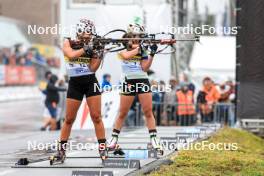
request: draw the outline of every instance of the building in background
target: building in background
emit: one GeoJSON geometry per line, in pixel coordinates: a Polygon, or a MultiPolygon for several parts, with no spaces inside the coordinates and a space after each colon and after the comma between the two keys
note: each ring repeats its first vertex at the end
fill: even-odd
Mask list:
{"type": "MultiPolygon", "coordinates": [[[[26,24],[28,25],[47,26],[53,26],[60,23],[60,1],[62,0],[42,0],[38,1],[34,0],[0,0],[0,16],[2,16],[15,19],[21,21],[26,24]]],[[[58,35],[54,35],[48,34],[50,35],[38,35],[37,38],[39,43],[41,43],[51,45],[58,45],[59,43],[59,37],[58,35]]]]}
{"type": "MultiPolygon", "coordinates": [[[[178,79],[181,72],[183,72],[188,65],[190,53],[190,47],[194,46],[193,45],[193,42],[177,42],[176,45],[176,52],[171,55],[171,74],[177,78],[178,79]]],[[[187,26],[188,22],[188,0],[170,0],[172,1],[167,1],[171,4],[172,27],[183,27],[187,26]]],[[[186,36],[179,34],[175,37],[178,38],[183,38],[186,36]]]]}

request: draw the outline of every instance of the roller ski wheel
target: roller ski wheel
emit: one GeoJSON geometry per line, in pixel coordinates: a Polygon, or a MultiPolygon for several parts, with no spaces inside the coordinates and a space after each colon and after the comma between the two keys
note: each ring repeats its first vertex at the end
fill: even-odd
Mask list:
{"type": "Polygon", "coordinates": [[[59,151],[57,155],[52,156],[51,155],[49,159],[50,165],[59,164],[63,164],[65,160],[66,157],[65,152],[59,151]]]}

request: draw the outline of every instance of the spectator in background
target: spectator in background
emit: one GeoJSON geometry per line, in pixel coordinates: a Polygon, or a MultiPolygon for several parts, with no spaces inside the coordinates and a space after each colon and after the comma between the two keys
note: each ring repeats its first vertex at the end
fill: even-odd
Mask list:
{"type": "Polygon", "coordinates": [[[195,86],[192,82],[191,83],[187,74],[183,74],[182,77],[182,81],[186,84],[188,85],[188,89],[193,92],[194,95],[195,92],[195,86]]]}
{"type": "Polygon", "coordinates": [[[219,86],[220,97],[219,101],[221,104],[219,105],[218,112],[218,117],[222,118],[219,120],[224,121],[225,124],[228,124],[230,121],[230,110],[231,106],[230,104],[234,99],[234,87],[232,81],[228,81],[223,84],[219,86]]]}
{"type": "Polygon", "coordinates": [[[46,65],[47,63],[46,64],[46,59],[42,56],[41,55],[37,49],[33,48],[29,49],[30,53],[31,51],[33,55],[36,62],[41,65],[46,65]]]}
{"type": "Polygon", "coordinates": [[[226,84],[223,84],[219,85],[219,91],[220,95],[219,102],[224,103],[228,103],[229,101],[229,97],[231,93],[230,90],[229,86],[226,85],[226,84]]]}
{"type": "Polygon", "coordinates": [[[14,53],[16,57],[18,62],[19,62],[19,58],[23,56],[24,50],[23,52],[24,49],[22,44],[18,44],[14,45],[14,53]]]}
{"type": "Polygon", "coordinates": [[[41,81],[39,84],[39,90],[43,93],[44,97],[44,106],[43,117],[44,121],[43,119],[45,125],[39,130],[44,131],[45,131],[48,126],[48,124],[50,120],[50,114],[45,104],[46,95],[47,87],[49,81],[51,76],[52,76],[52,72],[51,71],[47,71],[45,74],[45,81],[41,81]]]}
{"type": "Polygon", "coordinates": [[[228,122],[228,110],[229,106],[227,104],[229,101],[230,92],[229,91],[229,87],[227,85],[223,84],[222,84],[220,85],[219,86],[219,90],[220,96],[219,101],[220,105],[219,103],[217,110],[217,114],[220,119],[218,120],[223,121],[224,121],[225,124],[229,123],[228,122]]]}
{"type": "Polygon", "coordinates": [[[25,55],[25,61],[26,59],[25,65],[28,66],[32,66],[33,65],[32,61],[33,59],[33,55],[31,51],[28,51],[25,55]]]}
{"type": "Polygon", "coordinates": [[[161,121],[159,113],[160,112],[161,96],[160,92],[159,91],[159,85],[157,81],[156,80],[152,80],[151,82],[152,92],[152,96],[153,106],[152,110],[153,108],[153,113],[156,120],[157,125],[160,125],[160,119],[161,121]]]}
{"type": "Polygon", "coordinates": [[[9,58],[8,65],[15,66],[17,64],[16,61],[16,55],[12,54],[9,58]]]}
{"type": "Polygon", "coordinates": [[[194,121],[195,111],[196,113],[195,108],[193,95],[193,91],[191,90],[189,90],[189,84],[187,83],[181,83],[180,90],[178,90],[176,94],[178,102],[177,110],[178,120],[179,118],[178,124],[181,126],[189,126],[194,124],[195,120],[194,121]]]}
{"type": "Polygon", "coordinates": [[[157,81],[153,80],[152,79],[151,84],[153,92],[152,93],[152,97],[153,103],[160,103],[160,94],[158,89],[158,85],[159,86],[157,81]]]}
{"type": "Polygon", "coordinates": [[[225,85],[229,87],[229,92],[228,90],[229,94],[229,100],[231,103],[235,103],[235,87],[234,83],[230,80],[228,82],[227,80],[225,84],[227,84],[225,85]]]}
{"type": "Polygon", "coordinates": [[[0,64],[4,64],[4,55],[3,50],[0,49],[0,64]]]}
{"type": "MultiPolygon", "coordinates": [[[[125,120],[125,126],[128,127],[132,127],[136,125],[136,121],[138,120],[142,120],[140,119],[136,119],[137,115],[136,116],[137,111],[137,107],[138,109],[137,105],[139,102],[138,96],[136,95],[132,104],[129,111],[128,110],[127,118],[125,120]]],[[[139,123],[138,121],[137,123],[139,123]]]]}
{"type": "Polygon", "coordinates": [[[20,57],[19,60],[19,65],[21,66],[25,66],[26,64],[26,59],[24,57],[20,57]]]}
{"type": "Polygon", "coordinates": [[[161,101],[161,103],[164,103],[164,97],[166,92],[165,91],[166,85],[164,81],[162,79],[159,83],[160,87],[161,101]]]}
{"type": "Polygon", "coordinates": [[[236,121],[236,119],[234,115],[235,113],[235,107],[236,95],[235,84],[230,80],[226,82],[226,85],[229,86],[229,91],[230,95],[229,95],[230,107],[228,111],[228,122],[230,126],[234,126],[236,121]]]}
{"type": "Polygon", "coordinates": [[[11,55],[11,52],[9,48],[3,48],[3,63],[6,65],[10,64],[9,63],[9,59],[11,55]]]}
{"type": "Polygon", "coordinates": [[[204,122],[212,122],[214,114],[213,112],[214,108],[214,105],[219,101],[220,95],[213,82],[210,77],[205,77],[203,81],[203,89],[199,92],[197,97],[197,101],[201,115],[201,121],[204,122]]]}
{"type": "MultiPolygon", "coordinates": [[[[61,129],[61,125],[64,120],[65,115],[66,101],[66,91],[59,91],[59,98],[57,118],[57,130],[61,129]]],[[[63,88],[67,87],[65,82],[62,78],[61,80],[59,80],[58,84],[59,88],[63,88]]]]}
{"type": "Polygon", "coordinates": [[[105,90],[111,90],[112,84],[111,86],[110,80],[111,82],[111,75],[109,74],[104,74],[103,76],[103,80],[101,86],[102,89],[105,90]]]}
{"type": "Polygon", "coordinates": [[[161,121],[162,125],[176,125],[176,105],[177,101],[176,92],[178,88],[178,82],[175,77],[172,77],[169,81],[170,89],[171,87],[170,91],[167,91],[164,96],[164,105],[163,110],[164,108],[163,117],[161,121]]]}
{"type": "Polygon", "coordinates": [[[159,119],[159,124],[157,125],[161,125],[162,117],[163,112],[164,114],[164,99],[166,91],[166,85],[164,81],[162,79],[159,83],[159,88],[160,100],[160,104],[158,106],[157,119],[159,119]]]}
{"type": "Polygon", "coordinates": [[[59,91],[66,91],[66,88],[57,87],[56,84],[58,80],[58,78],[56,75],[52,75],[48,83],[46,91],[46,97],[45,104],[49,112],[51,117],[47,123],[43,126],[46,128],[49,126],[50,126],[50,130],[56,130],[57,128],[57,122],[56,120],[57,116],[57,112],[58,104],[60,100],[59,93],[59,91]]]}

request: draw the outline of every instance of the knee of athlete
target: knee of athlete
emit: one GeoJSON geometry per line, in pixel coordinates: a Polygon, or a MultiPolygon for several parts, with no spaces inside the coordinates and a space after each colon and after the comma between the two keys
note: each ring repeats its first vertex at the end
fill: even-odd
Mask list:
{"type": "Polygon", "coordinates": [[[126,115],[127,117],[127,112],[123,111],[120,111],[119,114],[118,118],[123,119],[125,119],[126,115]]]}
{"type": "Polygon", "coordinates": [[[100,123],[102,121],[101,116],[101,114],[97,112],[94,112],[90,114],[93,122],[96,123],[100,123]]]}
{"type": "Polygon", "coordinates": [[[66,116],[65,121],[66,124],[68,125],[72,125],[74,122],[74,118],[71,118],[66,116]]]}
{"type": "Polygon", "coordinates": [[[149,108],[145,110],[144,111],[145,118],[152,118],[153,117],[153,113],[151,108],[149,108]]]}

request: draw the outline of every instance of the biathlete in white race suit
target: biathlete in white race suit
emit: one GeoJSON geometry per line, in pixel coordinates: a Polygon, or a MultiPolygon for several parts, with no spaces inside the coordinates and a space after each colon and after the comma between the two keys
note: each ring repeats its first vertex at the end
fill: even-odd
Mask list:
{"type": "Polygon", "coordinates": [[[107,157],[105,130],[104,125],[101,116],[101,94],[96,76],[95,75],[96,70],[98,69],[101,63],[103,57],[103,53],[95,50],[91,44],[88,45],[89,41],[91,40],[92,36],[96,35],[95,27],[92,21],[86,18],[82,18],[77,25],[77,29],[76,40],[66,39],[63,44],[63,50],[65,57],[66,65],[69,78],[70,77],[66,103],[66,116],[61,131],[60,140],[57,154],[49,159],[51,164],[56,161],[60,161],[63,163],[65,156],[65,151],[66,147],[71,131],[72,126],[84,96],[86,97],[86,101],[90,111],[91,118],[93,122],[95,129],[96,136],[98,140],[99,146],[99,152],[100,156],[104,161],[107,157]]]}
{"type": "MultiPolygon", "coordinates": [[[[118,138],[124,121],[136,95],[138,95],[139,101],[140,102],[145,116],[146,122],[147,127],[149,131],[150,140],[153,147],[155,149],[163,154],[163,150],[161,145],[157,137],[157,132],[156,128],[155,119],[152,110],[152,95],[149,81],[148,76],[146,72],[150,67],[152,63],[155,54],[158,48],[157,44],[152,44],[150,47],[151,52],[149,54],[145,47],[140,44],[139,40],[132,40],[127,43],[126,50],[120,51],[119,56],[122,61],[122,66],[123,78],[121,94],[120,99],[120,107],[118,115],[115,122],[113,130],[111,139],[108,146],[110,151],[118,149],[118,138]]],[[[126,38],[139,38],[141,33],[142,34],[146,33],[144,27],[138,24],[129,24],[126,38]]]]}

